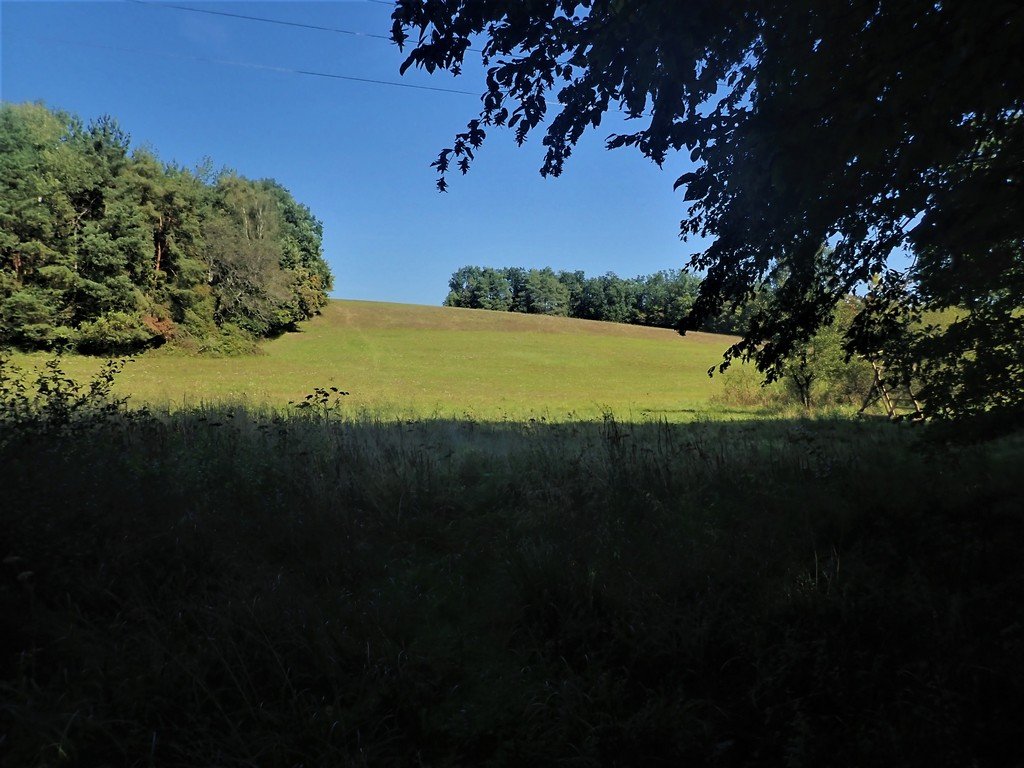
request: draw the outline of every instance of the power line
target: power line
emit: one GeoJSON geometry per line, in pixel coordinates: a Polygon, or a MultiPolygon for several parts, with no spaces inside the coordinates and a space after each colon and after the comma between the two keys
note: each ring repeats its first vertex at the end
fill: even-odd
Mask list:
{"type": "MultiPolygon", "coordinates": [[[[391,41],[390,36],[345,29],[263,17],[179,5],[151,0],[124,0],[129,3],[167,8],[184,11],[246,20],[335,33],[361,37],[365,37],[391,41]]],[[[384,4],[387,0],[378,0],[384,4]]]]}
{"type": "MultiPolygon", "coordinates": [[[[182,11],[212,15],[312,30],[329,32],[353,36],[370,38],[393,42],[391,36],[292,21],[198,8],[153,0],[122,0],[129,3],[166,8],[182,11]]],[[[387,0],[365,0],[391,6],[395,4],[387,0]]],[[[481,49],[471,47],[466,50],[478,53],[483,53],[481,49]]]]}
{"type": "Polygon", "coordinates": [[[100,49],[151,57],[156,56],[165,58],[255,69],[274,72],[341,80],[370,84],[472,96],[480,95],[471,91],[407,83],[308,70],[288,68],[255,63],[199,57],[180,54],[157,52],[149,50],[132,49],[102,44],[53,38],[35,37],[37,41],[100,49]]]}

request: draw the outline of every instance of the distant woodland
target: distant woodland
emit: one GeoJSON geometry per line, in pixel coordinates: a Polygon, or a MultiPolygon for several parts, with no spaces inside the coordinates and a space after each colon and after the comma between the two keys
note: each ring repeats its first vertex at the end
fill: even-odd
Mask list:
{"type": "Polygon", "coordinates": [[[273,179],[250,180],[228,170],[215,172],[211,161],[194,170],[162,162],[150,149],[130,148],[130,136],[109,116],[86,124],[76,116],[37,104],[0,105],[0,344],[25,349],[69,349],[90,353],[125,353],[170,342],[189,351],[226,354],[248,350],[261,338],[281,333],[320,312],[333,280],[322,254],[322,225],[310,210],[273,179]]]}
{"type": "MultiPolygon", "coordinates": [[[[549,267],[528,270],[520,267],[495,268],[467,265],[453,273],[449,281],[449,292],[444,302],[445,306],[552,315],[666,328],[679,328],[696,301],[702,280],[698,277],[683,270],[665,270],[632,278],[622,278],[613,273],[587,277],[583,271],[555,271],[549,267]]],[[[747,313],[741,308],[724,312],[703,324],[701,330],[724,333],[742,333],[747,313]]]]}

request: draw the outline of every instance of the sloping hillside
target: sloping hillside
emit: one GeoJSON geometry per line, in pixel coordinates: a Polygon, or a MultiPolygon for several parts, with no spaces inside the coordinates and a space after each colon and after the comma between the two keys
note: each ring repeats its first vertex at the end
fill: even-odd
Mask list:
{"type": "MultiPolygon", "coordinates": [[[[315,387],[338,387],[352,393],[344,402],[347,409],[369,408],[398,416],[447,416],[468,414],[480,418],[596,416],[609,409],[621,418],[657,417],[686,418],[709,407],[709,399],[720,385],[705,374],[721,357],[731,338],[699,333],[681,337],[674,331],[580,320],[450,308],[336,300],[329,303],[322,316],[303,325],[300,333],[288,334],[266,344],[260,356],[233,358],[192,358],[161,350],[143,355],[122,374],[119,388],[139,401],[176,405],[206,401],[242,400],[279,405],[301,398],[315,387]]],[[[68,370],[81,373],[96,361],[68,360],[68,370]]]]}

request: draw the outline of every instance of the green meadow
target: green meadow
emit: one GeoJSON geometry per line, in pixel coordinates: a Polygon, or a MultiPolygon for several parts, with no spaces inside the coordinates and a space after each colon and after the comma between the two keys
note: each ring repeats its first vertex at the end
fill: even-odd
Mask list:
{"type": "MultiPolygon", "coordinates": [[[[674,331],[591,321],[465,309],[337,300],[330,302],[321,316],[300,326],[300,331],[266,342],[258,355],[218,358],[190,357],[165,349],[142,354],[119,376],[116,393],[131,396],[133,403],[175,408],[201,404],[245,403],[278,407],[302,398],[315,387],[336,387],[349,392],[345,409],[412,417],[469,417],[491,420],[545,417],[549,419],[594,418],[610,412],[623,419],[691,420],[695,414],[722,409],[711,401],[722,383],[706,375],[731,342],[731,337],[699,332],[682,337],[674,331]]],[[[98,368],[99,360],[70,356],[63,364],[71,375],[83,378],[98,368]]],[[[16,362],[40,364],[46,355],[16,356],[16,362]]]]}
{"type": "Polygon", "coordinates": [[[1013,436],[978,443],[952,442],[952,433],[877,418],[763,417],[718,405],[720,379],[707,379],[730,339],[714,336],[481,311],[338,301],[296,333],[268,342],[258,356],[204,359],[158,350],[83,393],[99,359],[16,356],[15,364],[42,365],[43,379],[25,381],[0,368],[0,766],[579,766],[690,765],[811,767],[1019,765],[1024,639],[1024,440],[1013,436]],[[340,409],[283,407],[319,386],[351,391],[340,409]],[[129,407],[105,398],[104,381],[129,407]]]}

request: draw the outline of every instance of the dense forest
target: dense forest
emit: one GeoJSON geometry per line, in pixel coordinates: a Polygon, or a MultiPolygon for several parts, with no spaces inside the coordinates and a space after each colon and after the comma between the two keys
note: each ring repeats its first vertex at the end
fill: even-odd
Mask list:
{"type": "Polygon", "coordinates": [[[0,105],[0,344],[26,349],[70,349],[90,353],[120,353],[171,342],[184,349],[212,354],[249,350],[259,338],[279,333],[318,313],[332,286],[332,276],[322,254],[322,224],[276,180],[250,180],[230,171],[214,172],[210,161],[195,170],[161,162],[151,150],[131,147],[129,135],[109,116],[86,124],[76,116],[34,104],[0,105]]]}
{"type": "MultiPolygon", "coordinates": [[[[612,273],[591,277],[580,271],[555,271],[549,267],[528,270],[520,267],[499,268],[466,266],[453,273],[449,282],[449,293],[444,301],[445,306],[551,315],[659,327],[678,328],[692,307],[699,291],[701,279],[683,270],[664,270],[645,276],[622,278],[612,273]]],[[[723,312],[719,317],[705,323],[701,330],[726,333],[740,333],[744,319],[741,312],[723,312]]]]}

